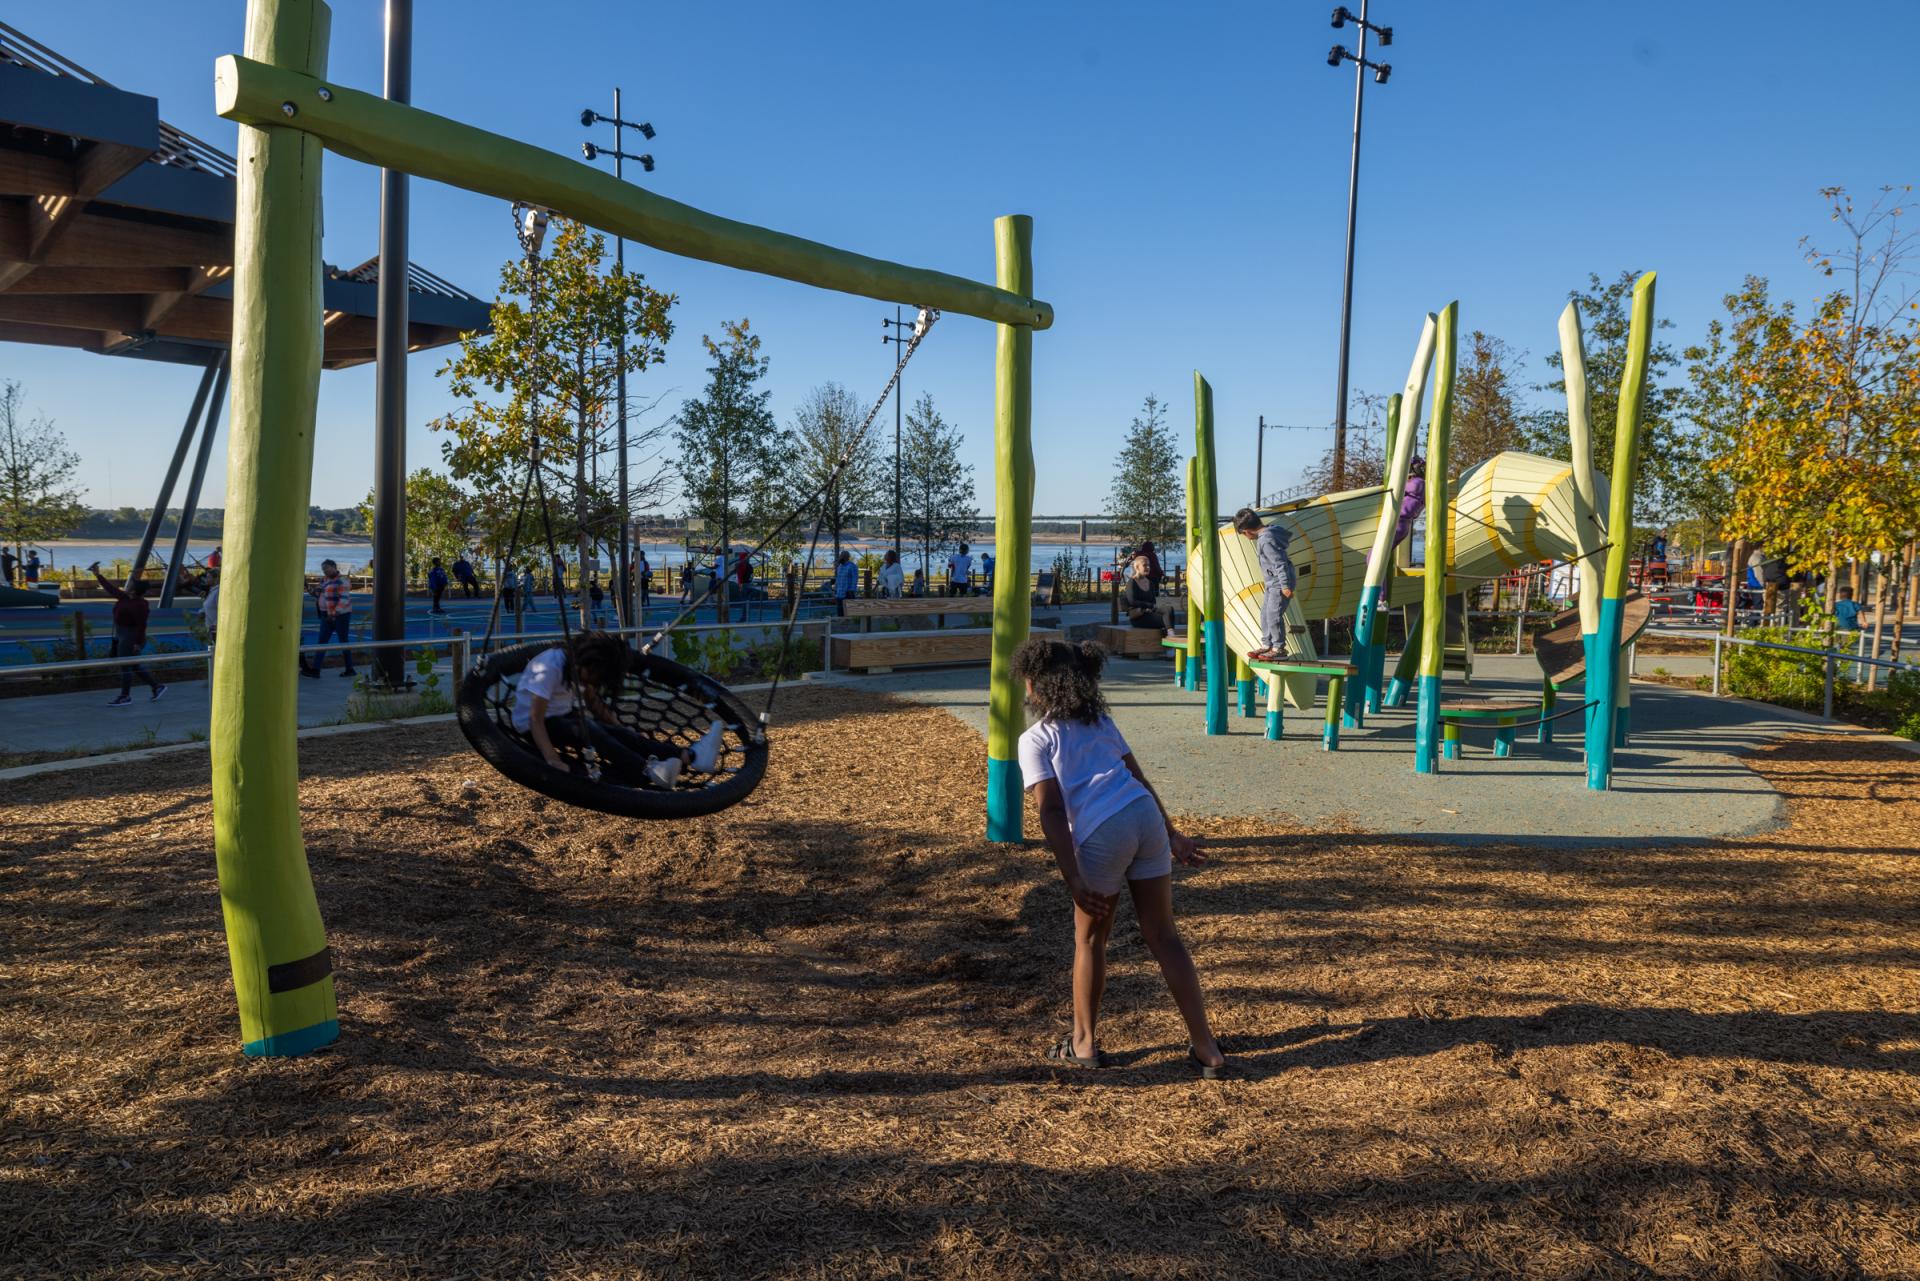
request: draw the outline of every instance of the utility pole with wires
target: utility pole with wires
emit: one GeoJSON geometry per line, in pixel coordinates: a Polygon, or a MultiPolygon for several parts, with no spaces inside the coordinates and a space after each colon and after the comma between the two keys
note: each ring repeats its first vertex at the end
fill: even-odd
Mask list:
{"type": "Polygon", "coordinates": [[[1263,415],[1258,418],[1254,497],[1255,507],[1262,505],[1265,496],[1262,483],[1264,456],[1264,440],[1267,432],[1273,430],[1299,431],[1304,430],[1311,431],[1324,430],[1324,428],[1276,423],[1268,425],[1263,415]]]}
{"type": "Polygon", "coordinates": [[[1334,45],[1326,58],[1329,65],[1337,68],[1346,60],[1354,63],[1356,73],[1344,277],[1332,476],[1335,491],[1345,489],[1345,476],[1351,322],[1358,184],[1365,73],[1372,69],[1376,83],[1386,85],[1391,75],[1392,65],[1368,60],[1368,35],[1377,35],[1381,48],[1393,44],[1393,29],[1368,21],[1368,0],[1362,0],[1360,13],[1356,16],[1344,6],[1334,8],[1331,25],[1337,30],[1352,22],[1359,30],[1358,53],[1350,52],[1341,44],[1334,45]]]}

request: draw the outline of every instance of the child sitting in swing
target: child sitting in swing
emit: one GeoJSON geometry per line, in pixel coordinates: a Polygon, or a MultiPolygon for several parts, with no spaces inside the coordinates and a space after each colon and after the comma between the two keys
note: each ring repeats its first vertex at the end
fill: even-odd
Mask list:
{"type": "Polygon", "coordinates": [[[1195,966],[1174,924],[1171,897],[1172,861],[1195,866],[1206,861],[1197,841],[1176,830],[1120,732],[1109,717],[1099,682],[1106,655],[1098,646],[1031,638],[1014,654],[1013,669],[1026,685],[1027,701],[1040,718],[1020,738],[1018,752],[1024,782],[1037,800],[1043,831],[1074,905],[1073,1029],[1048,1050],[1048,1058],[1078,1067],[1105,1067],[1094,1030],[1105,983],[1106,948],[1115,900],[1123,883],[1129,890],[1144,943],[1157,962],[1190,1036],[1189,1067],[1207,1080],[1221,1076],[1226,1062],[1209,1025],[1195,966]]]}
{"type": "Polygon", "coordinates": [[[723,724],[716,718],[703,736],[689,747],[651,739],[620,723],[606,702],[623,688],[631,652],[623,640],[602,631],[587,631],[572,637],[568,644],[549,648],[531,659],[520,677],[512,712],[513,728],[529,735],[547,763],[558,770],[570,768],[557,747],[594,750],[612,780],[627,785],[673,790],[685,770],[714,773],[721,755],[723,724]]]}

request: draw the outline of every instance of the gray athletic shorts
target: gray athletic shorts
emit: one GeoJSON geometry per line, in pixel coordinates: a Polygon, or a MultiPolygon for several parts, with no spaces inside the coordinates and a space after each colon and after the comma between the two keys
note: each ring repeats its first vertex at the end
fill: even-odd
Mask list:
{"type": "Polygon", "coordinates": [[[1172,859],[1165,821],[1152,796],[1143,796],[1107,819],[1078,844],[1077,857],[1083,880],[1096,893],[1104,896],[1118,893],[1124,882],[1151,879],[1171,873],[1172,859]]]}

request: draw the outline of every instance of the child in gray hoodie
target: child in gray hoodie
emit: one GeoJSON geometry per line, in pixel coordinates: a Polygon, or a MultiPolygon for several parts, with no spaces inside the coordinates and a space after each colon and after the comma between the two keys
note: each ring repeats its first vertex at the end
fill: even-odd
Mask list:
{"type": "Polygon", "coordinates": [[[1287,550],[1292,534],[1280,524],[1268,525],[1249,506],[1237,512],[1233,520],[1234,529],[1243,537],[1254,540],[1265,586],[1261,647],[1246,656],[1253,661],[1279,661],[1287,655],[1285,611],[1294,593],[1297,577],[1287,550]]]}

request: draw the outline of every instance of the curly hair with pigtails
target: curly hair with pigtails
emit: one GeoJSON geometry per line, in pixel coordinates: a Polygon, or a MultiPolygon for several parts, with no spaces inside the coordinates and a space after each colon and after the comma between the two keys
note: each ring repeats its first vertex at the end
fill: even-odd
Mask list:
{"type": "Polygon", "coordinates": [[[1055,640],[1031,637],[1013,654],[1013,673],[1029,684],[1028,704],[1043,719],[1095,724],[1108,713],[1099,683],[1108,653],[1099,645],[1089,642],[1074,645],[1055,640]]]}

